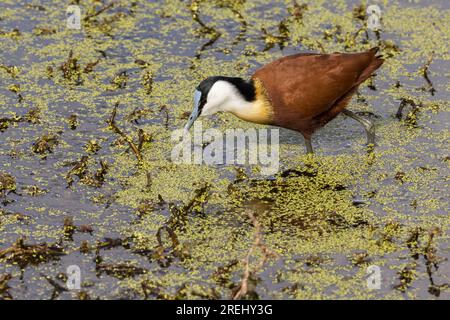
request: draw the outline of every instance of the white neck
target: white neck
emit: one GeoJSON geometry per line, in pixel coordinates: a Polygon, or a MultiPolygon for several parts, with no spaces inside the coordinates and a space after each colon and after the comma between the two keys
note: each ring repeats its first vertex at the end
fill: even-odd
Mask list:
{"type": "Polygon", "coordinates": [[[208,95],[207,102],[202,112],[202,115],[209,115],[220,111],[229,112],[246,121],[261,123],[268,123],[268,119],[267,106],[263,103],[265,102],[258,99],[252,102],[246,100],[235,86],[228,82],[224,81],[217,81],[211,89],[208,95]]]}
{"type": "Polygon", "coordinates": [[[204,115],[210,115],[220,111],[235,113],[241,110],[249,111],[253,105],[244,98],[236,87],[230,83],[226,81],[217,81],[210,90],[208,94],[207,101],[206,105],[205,105],[201,114],[204,115]]]}
{"type": "Polygon", "coordinates": [[[246,101],[239,93],[238,95],[232,96],[226,104],[224,110],[233,114],[243,120],[251,122],[264,124],[268,122],[268,118],[266,106],[264,105],[264,101],[258,100],[251,102],[246,101]]]}
{"type": "MultiPolygon", "coordinates": [[[[228,112],[235,114],[242,113],[250,113],[253,108],[253,103],[246,100],[245,99],[240,93],[236,92],[232,92],[226,101],[223,105],[223,111],[228,112]]],[[[234,90],[237,91],[237,89],[234,90]]]]}

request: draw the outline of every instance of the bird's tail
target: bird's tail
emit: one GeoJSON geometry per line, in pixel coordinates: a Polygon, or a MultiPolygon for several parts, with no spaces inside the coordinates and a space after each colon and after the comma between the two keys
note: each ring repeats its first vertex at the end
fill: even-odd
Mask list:
{"type": "Polygon", "coordinates": [[[365,53],[369,56],[370,60],[370,61],[368,65],[361,74],[358,79],[357,82],[359,84],[363,82],[371,76],[373,72],[379,68],[384,62],[384,60],[380,55],[376,55],[379,50],[379,47],[374,47],[365,53]]]}

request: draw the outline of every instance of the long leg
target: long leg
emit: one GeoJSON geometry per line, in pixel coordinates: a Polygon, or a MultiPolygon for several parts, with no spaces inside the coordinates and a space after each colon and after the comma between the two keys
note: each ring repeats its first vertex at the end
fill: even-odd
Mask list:
{"type": "Polygon", "coordinates": [[[375,127],[373,123],[373,122],[368,119],[366,119],[357,115],[351,111],[346,109],[342,112],[349,117],[359,122],[364,128],[367,134],[367,144],[375,144],[375,127]]]}
{"type": "Polygon", "coordinates": [[[311,139],[310,137],[304,137],[306,149],[308,154],[309,152],[310,154],[314,153],[313,150],[312,146],[311,139]]]}

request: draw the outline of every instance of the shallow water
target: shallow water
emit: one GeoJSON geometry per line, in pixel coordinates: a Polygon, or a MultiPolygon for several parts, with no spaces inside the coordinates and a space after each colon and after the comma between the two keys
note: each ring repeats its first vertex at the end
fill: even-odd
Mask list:
{"type": "MultiPolygon", "coordinates": [[[[93,1],[80,1],[83,17],[91,16],[78,31],[66,28],[66,4],[56,1],[4,1],[0,3],[0,119],[7,119],[0,123],[0,175],[14,177],[16,188],[4,187],[0,214],[0,250],[6,250],[23,237],[25,244],[57,244],[63,254],[35,260],[25,255],[0,254],[0,297],[18,299],[171,299],[175,298],[228,299],[239,289],[245,266],[244,261],[256,233],[246,211],[252,211],[259,223],[263,246],[275,254],[265,257],[259,246],[250,259],[252,274],[247,298],[274,299],[361,298],[427,299],[450,298],[449,207],[449,53],[450,9],[446,1],[379,1],[384,17],[379,41],[373,32],[352,37],[364,23],[351,15],[359,1],[316,1],[309,3],[300,20],[290,15],[291,1],[135,1],[120,1],[96,15],[103,6],[93,1]],[[255,166],[178,165],[170,161],[172,131],[182,127],[191,108],[193,90],[201,79],[215,74],[249,77],[259,66],[281,56],[303,51],[362,51],[379,44],[386,61],[373,80],[375,91],[365,82],[348,108],[371,113],[376,124],[377,144],[373,153],[366,153],[364,130],[352,120],[340,116],[314,135],[315,157],[305,156],[302,138],[296,133],[280,129],[281,172],[297,169],[297,176],[262,176],[255,166]],[[116,125],[137,144],[139,128],[152,138],[142,146],[142,161],[139,165],[127,142],[107,125],[117,102],[116,125]],[[277,36],[279,21],[284,20],[288,31],[282,51],[277,43],[268,49],[261,28],[277,36]],[[72,264],[81,269],[81,290],[65,290],[66,270],[72,264]],[[379,266],[381,273],[381,289],[369,290],[367,286],[367,266],[379,266]],[[58,142],[40,155],[32,148],[43,135],[52,135],[58,142]],[[410,98],[419,106],[414,112],[406,106],[402,121],[394,117],[402,100],[410,98]],[[88,156],[86,168],[78,178],[72,169],[83,156],[88,156]],[[78,69],[61,70],[72,49],[78,69]],[[421,68],[432,58],[427,72],[435,90],[432,96],[421,68]],[[198,6],[200,20],[212,29],[204,29],[191,16],[198,6]],[[98,175],[101,160],[109,164],[105,174],[98,175]],[[90,140],[95,140],[101,149],[85,148],[90,140]],[[76,123],[69,121],[70,115],[76,115],[76,123]],[[151,74],[152,84],[144,77],[151,74]],[[68,189],[68,178],[74,181],[68,189]]],[[[250,128],[257,127],[225,114],[203,120],[203,128],[250,128]]]]}

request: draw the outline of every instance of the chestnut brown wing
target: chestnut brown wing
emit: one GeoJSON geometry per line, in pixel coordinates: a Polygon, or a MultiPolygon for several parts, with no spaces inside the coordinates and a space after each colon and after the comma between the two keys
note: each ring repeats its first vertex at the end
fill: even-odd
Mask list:
{"type": "Polygon", "coordinates": [[[375,57],[376,48],[363,53],[307,54],[300,54],[284,57],[264,66],[255,72],[253,76],[262,82],[271,100],[274,110],[274,124],[291,128],[296,121],[303,122],[325,113],[333,107],[336,102],[350,92],[370,75],[383,61],[375,57]],[[379,62],[377,66],[373,62],[378,60],[379,62]]]}

